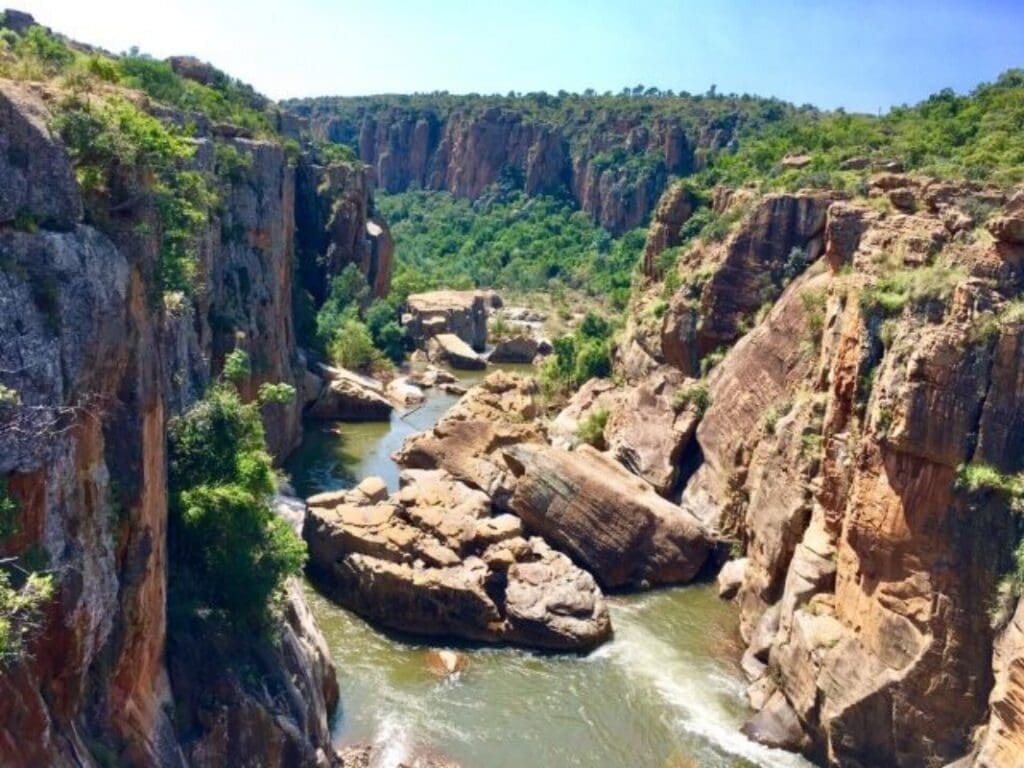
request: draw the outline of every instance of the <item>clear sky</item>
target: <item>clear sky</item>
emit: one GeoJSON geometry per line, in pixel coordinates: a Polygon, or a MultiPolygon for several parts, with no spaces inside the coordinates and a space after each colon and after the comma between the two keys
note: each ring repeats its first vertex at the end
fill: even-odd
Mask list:
{"type": "Polygon", "coordinates": [[[946,86],[963,92],[1011,67],[1024,66],[1024,0],[504,0],[57,0],[6,0],[61,33],[119,52],[133,45],[159,57],[186,52],[208,60],[272,97],[448,90],[454,93],[472,92],[617,90],[638,84],[702,93],[715,83],[719,91],[771,95],[795,102],[873,112],[900,103],[913,103],[946,86]]]}

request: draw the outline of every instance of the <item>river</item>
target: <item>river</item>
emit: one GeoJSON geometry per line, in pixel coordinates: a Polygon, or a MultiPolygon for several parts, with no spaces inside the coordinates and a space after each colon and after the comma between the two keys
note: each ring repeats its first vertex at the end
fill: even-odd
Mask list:
{"type": "MultiPolygon", "coordinates": [[[[754,766],[798,768],[811,765],[795,755],[754,744],[738,731],[748,713],[743,694],[745,682],[737,662],[741,652],[735,607],[719,600],[710,584],[609,598],[615,638],[588,656],[542,654],[511,648],[458,648],[469,656],[467,668],[454,679],[440,680],[427,669],[425,651],[442,646],[382,632],[307,587],[311,606],[327,639],[338,669],[342,706],[333,726],[337,744],[376,743],[383,748],[375,768],[393,768],[414,754],[435,753],[453,759],[466,768],[735,768],[754,766]]],[[[396,411],[390,422],[307,426],[303,444],[285,466],[300,495],[352,486],[367,475],[381,475],[392,489],[398,488],[398,469],[389,457],[411,433],[430,428],[458,398],[430,389],[426,404],[402,418],[396,411]]],[[[465,385],[473,384],[481,374],[459,375],[465,385]]]]}

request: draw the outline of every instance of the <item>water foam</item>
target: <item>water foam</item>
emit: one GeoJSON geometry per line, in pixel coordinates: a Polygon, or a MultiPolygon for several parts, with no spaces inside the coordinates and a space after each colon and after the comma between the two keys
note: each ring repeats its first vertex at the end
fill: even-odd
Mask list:
{"type": "Polygon", "coordinates": [[[635,679],[639,677],[679,714],[678,725],[681,729],[704,738],[720,750],[767,768],[804,768],[810,765],[801,756],[781,750],[769,748],[752,741],[740,732],[738,719],[727,710],[722,699],[737,701],[742,692],[737,683],[712,669],[708,663],[688,656],[667,642],[659,639],[635,619],[641,610],[617,611],[614,619],[616,626],[616,639],[607,646],[614,661],[635,679]]]}

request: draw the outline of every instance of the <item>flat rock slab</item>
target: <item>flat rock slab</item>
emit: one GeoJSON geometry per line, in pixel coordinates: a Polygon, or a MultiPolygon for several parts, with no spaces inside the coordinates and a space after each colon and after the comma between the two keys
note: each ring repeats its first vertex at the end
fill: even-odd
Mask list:
{"type": "Polygon", "coordinates": [[[447,333],[441,333],[429,339],[426,347],[428,356],[431,361],[438,364],[447,364],[454,368],[464,370],[482,370],[486,368],[487,362],[483,357],[476,353],[472,347],[456,335],[447,333]]]}

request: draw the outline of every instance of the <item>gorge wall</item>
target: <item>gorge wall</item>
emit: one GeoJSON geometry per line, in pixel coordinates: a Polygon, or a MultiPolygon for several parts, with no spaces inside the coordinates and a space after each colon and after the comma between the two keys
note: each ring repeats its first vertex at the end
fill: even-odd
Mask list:
{"type": "MultiPolygon", "coordinates": [[[[422,97],[419,104],[406,106],[369,98],[287,102],[288,109],[310,120],[312,131],[323,139],[355,146],[361,160],[372,168],[378,188],[389,193],[416,189],[445,190],[460,198],[477,199],[492,184],[502,182],[522,187],[528,194],[566,195],[614,235],[644,223],[672,175],[685,175],[702,168],[706,153],[728,146],[749,116],[755,102],[738,105],[710,100],[703,107],[699,102],[666,100],[664,109],[655,100],[627,99],[610,107],[599,102],[570,96],[561,107],[557,97],[546,97],[540,108],[527,98],[457,97],[453,105],[443,98],[422,97]]],[[[766,113],[781,107],[764,106],[766,113]]]]}
{"type": "MultiPolygon", "coordinates": [[[[1024,282],[1023,194],[1010,198],[995,189],[902,175],[873,176],[866,198],[849,200],[833,193],[760,194],[719,190],[713,203],[716,213],[739,220],[726,238],[698,240],[682,248],[669,294],[656,279],[636,301],[618,365],[626,377],[642,384],[667,365],[700,380],[707,409],[685,451],[697,458],[697,468],[682,486],[680,504],[731,542],[739,558],[723,569],[722,584],[740,605],[750,702],[759,712],[747,725],[749,735],[773,745],[804,751],[831,765],[864,766],[1016,765],[1021,737],[1020,610],[1009,580],[1021,527],[1012,491],[972,474],[1009,479],[1024,468],[1024,416],[1019,293],[1024,282]]],[[[648,238],[647,274],[660,253],[681,242],[678,230],[692,212],[692,202],[677,188],[666,193],[648,238]]]]}
{"type": "MultiPolygon", "coordinates": [[[[384,224],[367,227],[372,209],[368,182],[359,167],[320,166],[308,152],[295,159],[280,138],[257,139],[191,115],[196,125],[190,169],[217,180],[219,203],[196,238],[197,263],[193,291],[163,294],[159,283],[162,223],[149,176],[137,174],[129,164],[112,167],[108,186],[88,194],[80,187],[68,151],[54,131],[54,106],[66,95],[49,85],[0,80],[0,380],[9,396],[0,405],[0,475],[17,509],[12,534],[0,536],[0,559],[15,558],[54,575],[56,588],[23,652],[0,674],[0,763],[7,766],[327,764],[334,760],[327,720],[338,699],[333,666],[298,588],[289,591],[275,641],[263,640],[252,669],[258,686],[227,663],[237,651],[229,637],[203,645],[187,632],[167,636],[167,421],[199,398],[233,348],[248,351],[253,373],[239,388],[249,399],[263,382],[291,383],[300,394],[292,404],[268,404],[261,410],[273,455],[284,457],[300,439],[307,373],[292,318],[293,289],[320,285],[297,286],[296,242],[307,259],[330,252],[313,273],[323,282],[342,264],[357,263],[378,293],[386,292],[391,257],[384,224]],[[218,155],[224,146],[247,160],[227,174],[218,172],[218,155]],[[323,234],[324,211],[334,226],[323,234]]],[[[187,118],[136,94],[127,94],[142,109],[172,123],[187,118]]]]}

